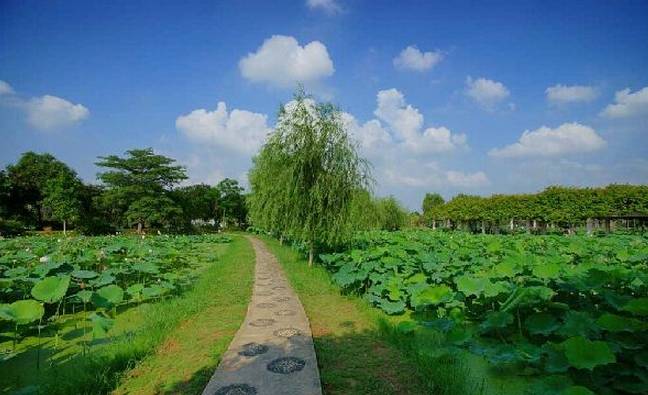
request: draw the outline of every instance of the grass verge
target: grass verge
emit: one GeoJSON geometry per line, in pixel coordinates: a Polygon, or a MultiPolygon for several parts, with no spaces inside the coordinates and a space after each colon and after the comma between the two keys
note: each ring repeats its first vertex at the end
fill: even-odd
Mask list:
{"type": "Polygon", "coordinates": [[[303,257],[290,247],[279,245],[278,241],[267,237],[260,236],[281,263],[288,278],[303,303],[311,324],[324,393],[332,394],[479,394],[483,392],[481,383],[470,382],[467,378],[467,367],[459,360],[441,361],[437,358],[427,357],[425,351],[433,351],[439,341],[434,332],[428,331],[420,334],[406,333],[397,329],[398,323],[407,317],[389,317],[358,297],[341,295],[338,287],[334,285],[326,269],[316,265],[310,269],[303,257]]]}
{"type": "Polygon", "coordinates": [[[143,360],[126,374],[114,394],[162,394],[173,393],[190,394],[201,393],[218,364],[221,356],[227,348],[244,319],[251,294],[255,256],[250,244],[246,239],[240,236],[233,236],[233,243],[230,250],[221,260],[219,266],[203,275],[192,294],[164,313],[178,317],[176,327],[165,336],[163,341],[154,354],[143,360]]]}
{"type": "MultiPolygon", "coordinates": [[[[211,251],[217,253],[218,258],[215,264],[207,264],[193,287],[181,296],[155,303],[137,306],[118,315],[115,326],[118,334],[107,342],[93,345],[91,354],[85,357],[80,355],[64,360],[55,361],[55,357],[51,358],[50,366],[32,374],[21,377],[23,393],[64,394],[95,394],[112,392],[120,394],[200,393],[244,318],[251,295],[254,264],[254,253],[248,241],[239,235],[234,235],[230,244],[213,246],[211,251]]],[[[76,347],[71,341],[67,345],[62,338],[59,350],[76,347]]],[[[9,369],[22,369],[17,364],[9,369]]]]}

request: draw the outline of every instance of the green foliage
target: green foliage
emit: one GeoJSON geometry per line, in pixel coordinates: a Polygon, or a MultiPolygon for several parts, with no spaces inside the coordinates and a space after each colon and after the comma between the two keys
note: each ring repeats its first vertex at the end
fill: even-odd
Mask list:
{"type": "Polygon", "coordinates": [[[103,204],[119,217],[125,219],[127,224],[138,223],[138,231],[143,225],[168,227],[177,222],[178,218],[182,211],[169,196],[171,188],[179,182],[187,178],[184,168],[174,165],[175,160],[164,156],[155,154],[151,148],[128,150],[124,158],[113,155],[99,158],[97,165],[111,170],[98,174],[99,179],[108,187],[101,197],[103,204]]]}
{"type": "Polygon", "coordinates": [[[357,191],[366,187],[368,170],[366,162],[358,156],[356,149],[345,129],[338,110],[330,104],[318,104],[302,92],[298,92],[294,100],[280,110],[276,127],[255,159],[249,177],[252,192],[249,198],[250,219],[253,225],[306,244],[312,252],[316,244],[331,246],[346,242],[351,237],[351,210],[352,202],[357,191]]]}
{"type": "Polygon", "coordinates": [[[489,197],[474,196],[459,194],[444,204],[439,196],[426,195],[423,210],[428,226],[431,220],[449,220],[455,223],[473,223],[482,221],[497,226],[507,223],[512,220],[534,220],[544,223],[550,223],[566,228],[584,224],[587,218],[604,218],[610,216],[639,215],[648,215],[648,185],[619,185],[614,184],[601,188],[581,188],[552,186],[537,194],[503,195],[493,195],[489,197]]]}
{"type": "Polygon", "coordinates": [[[437,219],[441,219],[436,217],[445,202],[445,201],[441,195],[437,193],[426,193],[422,203],[422,214],[425,221],[428,226],[431,226],[431,221],[437,219]]]}
{"type": "Polygon", "coordinates": [[[220,192],[219,188],[210,186],[205,184],[197,184],[174,189],[172,193],[174,201],[176,201],[182,209],[185,217],[190,220],[199,219],[207,221],[217,218],[219,215],[219,208],[220,192]]]}
{"type": "Polygon", "coordinates": [[[615,354],[610,349],[607,343],[602,341],[591,341],[579,336],[568,339],[562,344],[565,350],[565,354],[569,363],[574,367],[578,369],[584,369],[593,370],[596,366],[609,364],[616,362],[615,354]]]}
{"type": "Polygon", "coordinates": [[[45,191],[48,184],[61,177],[65,179],[76,179],[76,175],[73,170],[50,154],[40,154],[32,152],[26,152],[20,158],[17,163],[7,166],[4,189],[5,209],[9,215],[27,224],[39,227],[43,225],[44,218],[43,207],[43,200],[46,195],[45,191]]]}
{"type": "Polygon", "coordinates": [[[390,197],[376,199],[376,208],[378,215],[380,229],[391,231],[398,230],[407,225],[408,219],[408,213],[393,196],[388,196],[390,197]]]}
{"type": "Polygon", "coordinates": [[[14,302],[9,305],[8,309],[5,309],[5,316],[7,316],[17,325],[24,325],[29,324],[42,318],[44,314],[44,310],[43,305],[32,299],[28,299],[24,300],[19,300],[14,302]]]}
{"type": "Polygon", "coordinates": [[[70,282],[70,276],[52,276],[50,277],[46,277],[35,284],[31,291],[32,296],[36,299],[46,303],[54,303],[59,301],[66,295],[70,282]]]}
{"type": "Polygon", "coordinates": [[[243,196],[243,189],[235,179],[226,178],[219,182],[215,189],[218,191],[218,206],[221,211],[221,222],[227,225],[232,224],[242,227],[247,221],[247,207],[244,194],[243,196]]]}
{"type": "Polygon", "coordinates": [[[146,227],[155,226],[161,226],[167,228],[172,227],[180,222],[180,218],[183,210],[176,206],[173,200],[166,196],[144,196],[131,203],[125,213],[125,217],[129,225],[137,224],[141,224],[146,227]]]}
{"type": "Polygon", "coordinates": [[[99,307],[111,308],[122,302],[124,297],[124,291],[118,285],[112,284],[101,288],[97,290],[95,294],[96,298],[91,300],[99,307]]]}
{"type": "Polygon", "coordinates": [[[75,221],[79,219],[81,208],[80,194],[81,182],[77,177],[67,173],[61,173],[55,178],[50,180],[46,183],[44,193],[43,206],[49,209],[51,218],[63,222],[65,230],[67,222],[75,221]]]}
{"type": "Polygon", "coordinates": [[[188,285],[192,279],[191,254],[181,251],[196,243],[207,242],[216,243],[229,242],[229,237],[214,235],[198,236],[171,236],[137,237],[133,236],[81,237],[60,240],[50,237],[28,237],[0,240],[0,285],[0,303],[9,303],[30,294],[37,300],[47,303],[57,303],[64,300],[68,303],[92,303],[102,308],[111,308],[120,304],[153,299],[174,293],[188,285]]]}
{"type": "Polygon", "coordinates": [[[561,393],[574,384],[570,392],[579,393],[581,386],[597,392],[604,388],[613,388],[623,392],[642,393],[648,386],[646,345],[648,341],[648,235],[612,235],[605,237],[571,236],[537,236],[522,234],[511,236],[477,235],[416,230],[395,232],[365,232],[357,236],[348,252],[321,255],[322,262],[333,274],[333,279],[347,292],[357,293],[388,314],[399,314],[401,310],[410,310],[420,323],[446,332],[446,346],[450,349],[461,347],[485,358],[492,364],[522,366],[541,375],[558,374],[565,386],[537,393],[561,393]]]}

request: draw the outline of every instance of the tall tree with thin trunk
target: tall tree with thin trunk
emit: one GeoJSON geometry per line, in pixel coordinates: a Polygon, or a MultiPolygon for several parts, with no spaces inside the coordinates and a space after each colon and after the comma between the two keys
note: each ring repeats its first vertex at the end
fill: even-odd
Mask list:
{"type": "Polygon", "coordinates": [[[314,253],[318,246],[331,246],[347,241],[351,232],[351,204],[357,189],[369,186],[369,167],[367,162],[358,155],[355,145],[344,127],[339,110],[330,104],[318,104],[300,89],[291,102],[281,108],[276,127],[255,159],[249,177],[252,192],[249,198],[249,213],[252,224],[305,244],[309,253],[309,265],[312,265],[314,253]]]}
{"type": "Polygon", "coordinates": [[[66,235],[68,223],[79,219],[81,209],[80,192],[82,185],[81,181],[74,175],[67,173],[60,173],[57,177],[48,181],[44,189],[44,193],[43,206],[49,210],[51,218],[62,222],[64,235],[66,235]]]}

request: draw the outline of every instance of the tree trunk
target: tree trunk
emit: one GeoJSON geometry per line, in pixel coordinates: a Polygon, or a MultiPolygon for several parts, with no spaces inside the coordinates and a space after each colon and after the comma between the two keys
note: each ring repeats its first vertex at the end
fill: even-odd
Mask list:
{"type": "Polygon", "coordinates": [[[509,229],[512,231],[514,228],[514,220],[512,219],[510,219],[509,225],[509,229]]]}
{"type": "Polygon", "coordinates": [[[481,233],[484,234],[486,233],[485,228],[485,221],[481,221],[481,233]]]}
{"type": "Polygon", "coordinates": [[[313,263],[314,249],[312,242],[309,249],[309,256],[308,263],[309,267],[312,267],[313,263]]]}
{"type": "Polygon", "coordinates": [[[284,239],[283,235],[284,234],[280,235],[280,240],[279,238],[280,245],[283,245],[283,241],[284,239]]]}
{"type": "Polygon", "coordinates": [[[66,220],[63,220],[63,233],[65,237],[66,235],[66,220]]]}
{"type": "Polygon", "coordinates": [[[590,235],[592,234],[593,228],[593,221],[591,218],[587,218],[586,223],[587,234],[590,235]]]}
{"type": "Polygon", "coordinates": [[[142,233],[142,222],[138,222],[137,225],[137,233],[140,234],[142,233]]]}
{"type": "Polygon", "coordinates": [[[436,220],[433,220],[432,223],[432,229],[435,230],[436,230],[436,220]]]}
{"type": "Polygon", "coordinates": [[[533,221],[533,229],[536,230],[537,228],[537,221],[535,218],[533,221]]]}

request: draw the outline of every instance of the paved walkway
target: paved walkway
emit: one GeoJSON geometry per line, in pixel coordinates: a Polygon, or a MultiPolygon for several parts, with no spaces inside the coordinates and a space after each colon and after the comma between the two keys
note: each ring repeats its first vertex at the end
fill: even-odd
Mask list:
{"type": "Polygon", "coordinates": [[[313,395],[322,395],[318,367],[309,323],[300,301],[288,282],[276,259],[258,238],[248,237],[254,248],[256,255],[256,262],[254,290],[245,320],[224,355],[219,366],[203,391],[203,395],[272,395],[276,394],[313,395]]]}

